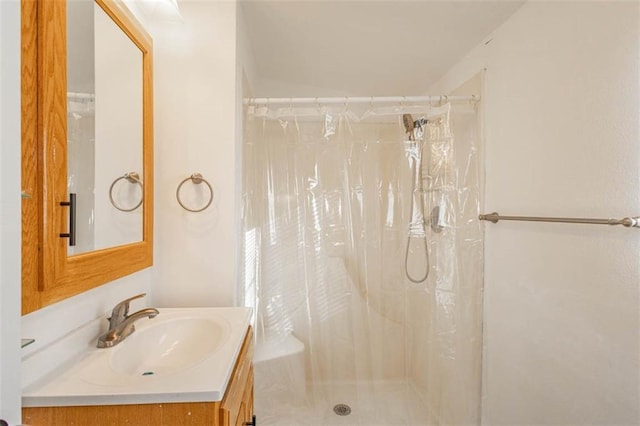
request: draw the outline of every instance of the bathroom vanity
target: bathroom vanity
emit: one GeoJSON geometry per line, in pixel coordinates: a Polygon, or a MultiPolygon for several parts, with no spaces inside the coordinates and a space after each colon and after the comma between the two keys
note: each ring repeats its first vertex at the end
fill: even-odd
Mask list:
{"type": "Polygon", "coordinates": [[[161,309],[157,319],[137,322],[138,330],[117,347],[106,349],[90,348],[51,377],[27,387],[23,393],[23,421],[32,426],[67,425],[88,425],[101,426],[127,424],[140,426],[177,425],[244,426],[253,424],[253,333],[249,324],[250,310],[245,308],[178,308],[174,309],[161,309]]]}

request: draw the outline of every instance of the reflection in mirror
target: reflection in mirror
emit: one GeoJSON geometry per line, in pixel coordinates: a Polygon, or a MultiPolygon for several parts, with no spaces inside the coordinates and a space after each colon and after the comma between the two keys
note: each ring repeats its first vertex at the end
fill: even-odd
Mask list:
{"type": "Polygon", "coordinates": [[[76,245],[69,247],[68,254],[72,255],[137,242],[143,239],[142,208],[131,209],[142,201],[142,187],[140,183],[121,178],[127,173],[135,172],[142,175],[143,135],[143,53],[102,8],[92,0],[76,0],[67,3],[67,50],[68,192],[77,194],[76,220],[76,245]],[[122,209],[116,208],[111,200],[122,209]]]}

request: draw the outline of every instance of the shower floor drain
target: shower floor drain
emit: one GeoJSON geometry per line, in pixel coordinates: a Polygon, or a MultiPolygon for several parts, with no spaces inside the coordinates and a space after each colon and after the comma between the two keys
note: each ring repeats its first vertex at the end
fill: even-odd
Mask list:
{"type": "Polygon", "coordinates": [[[342,416],[346,416],[350,414],[351,413],[351,409],[348,405],[344,404],[338,404],[334,406],[333,411],[338,415],[342,416]]]}

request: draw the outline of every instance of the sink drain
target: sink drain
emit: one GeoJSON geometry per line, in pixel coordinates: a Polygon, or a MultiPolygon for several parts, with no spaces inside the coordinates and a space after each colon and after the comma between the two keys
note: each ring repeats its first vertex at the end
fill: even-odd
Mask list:
{"type": "Polygon", "coordinates": [[[351,409],[348,405],[344,404],[338,404],[334,406],[333,411],[338,415],[342,416],[346,416],[350,414],[351,413],[351,409]]]}

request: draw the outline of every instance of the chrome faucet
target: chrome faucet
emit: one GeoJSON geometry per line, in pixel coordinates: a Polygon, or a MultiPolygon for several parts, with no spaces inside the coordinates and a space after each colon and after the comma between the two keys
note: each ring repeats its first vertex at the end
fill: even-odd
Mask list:
{"type": "Polygon", "coordinates": [[[145,308],[128,316],[130,301],[144,297],[147,293],[143,293],[127,299],[119,303],[113,308],[111,316],[109,319],[109,327],[108,331],[99,337],[97,345],[98,348],[107,348],[115,346],[121,342],[135,331],[134,322],[144,317],[155,318],[160,312],[154,308],[145,308]]]}

